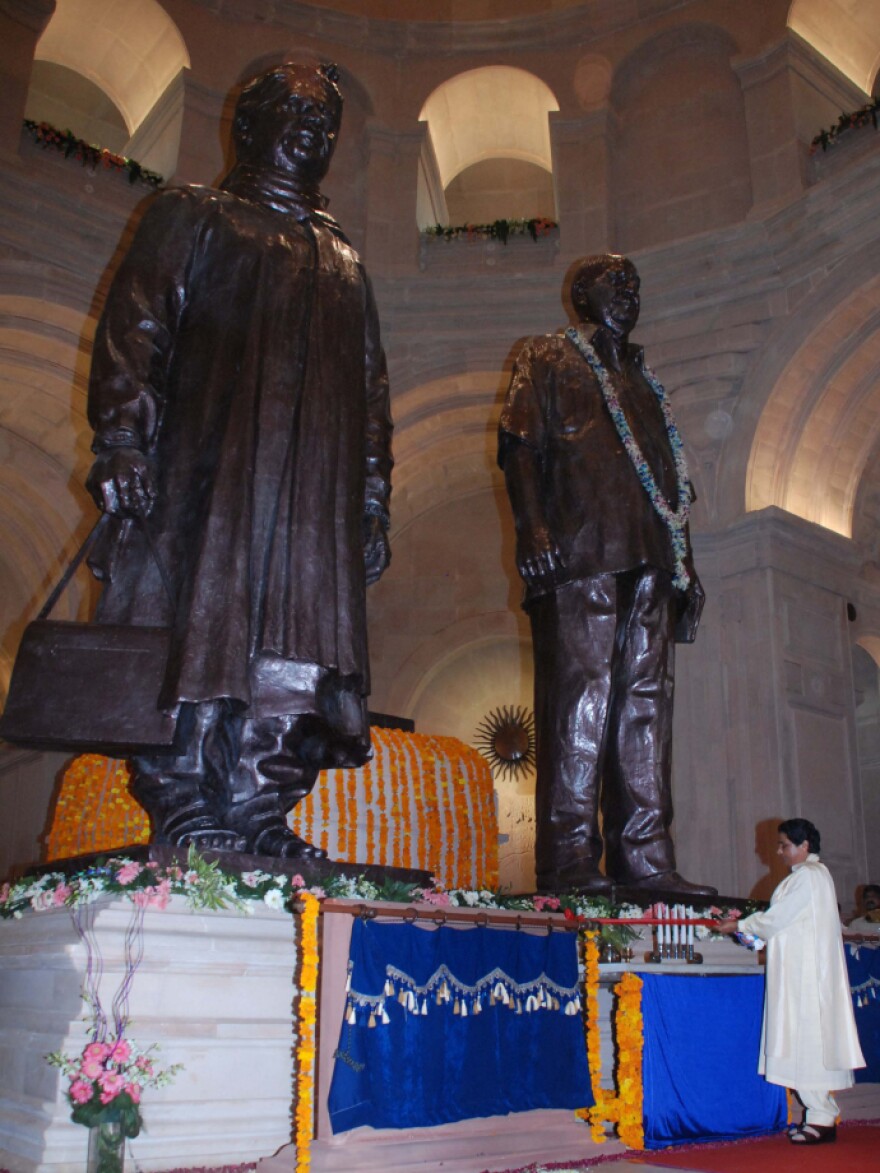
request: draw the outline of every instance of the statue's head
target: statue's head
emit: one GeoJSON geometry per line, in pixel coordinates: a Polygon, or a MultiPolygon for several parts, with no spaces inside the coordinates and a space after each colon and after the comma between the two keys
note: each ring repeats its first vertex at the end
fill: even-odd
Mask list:
{"type": "Polygon", "coordinates": [[[585,258],[576,266],[571,285],[571,300],[579,319],[604,327],[614,334],[625,336],[633,329],[638,319],[640,307],[640,280],[634,264],[625,257],[614,254],[601,254],[585,258]]]}
{"type": "Polygon", "coordinates": [[[316,65],[290,62],[262,73],[245,85],[236,104],[233,128],[233,139],[238,162],[284,173],[304,184],[316,187],[327,173],[337,140],[341,120],[343,100],[337,83],[339,76],[337,66],[327,63],[316,65]]]}

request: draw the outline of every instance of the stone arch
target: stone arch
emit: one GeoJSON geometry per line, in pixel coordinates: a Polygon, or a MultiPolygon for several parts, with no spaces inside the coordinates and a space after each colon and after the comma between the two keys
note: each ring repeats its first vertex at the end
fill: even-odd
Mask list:
{"type": "MultiPolygon", "coordinates": [[[[862,634],[852,648],[852,682],[854,699],[857,752],[863,819],[865,828],[876,827],[880,812],[880,671],[880,636],[873,634],[862,634]]],[[[868,874],[875,875],[880,864],[880,851],[876,835],[867,834],[866,838],[868,874]]]]}
{"type": "Polygon", "coordinates": [[[845,0],[792,0],[786,25],[808,42],[866,94],[871,94],[880,66],[880,7],[865,3],[852,3],[845,0]]]}
{"type": "MultiPolygon", "coordinates": [[[[395,700],[398,710],[414,717],[417,730],[454,736],[473,746],[477,728],[492,711],[504,707],[533,709],[533,664],[530,638],[514,628],[509,614],[502,612],[470,617],[453,624],[424,643],[399,680],[395,700]]],[[[534,890],[534,770],[510,777],[495,773],[495,789],[499,831],[499,882],[517,892],[534,890]]]]}
{"type": "Polygon", "coordinates": [[[856,645],[864,650],[874,663],[875,667],[880,668],[880,635],[868,634],[861,634],[856,641],[856,645]]]}
{"type": "MultiPolygon", "coordinates": [[[[90,461],[90,433],[85,414],[87,343],[93,332],[94,321],[67,307],[26,297],[0,294],[0,501],[0,653],[10,665],[26,621],[32,617],[96,517],[83,484],[90,461]]],[[[55,617],[68,619],[87,611],[91,594],[90,578],[84,571],[60,602],[55,617]]]]}
{"type": "Polygon", "coordinates": [[[454,623],[424,642],[398,681],[394,697],[404,711],[413,716],[419,729],[457,737],[472,745],[476,728],[488,711],[502,704],[532,706],[532,659],[530,642],[511,624],[509,615],[502,611],[468,617],[454,623]]]}
{"type": "Polygon", "coordinates": [[[747,135],[742,89],[730,61],[739,49],[727,32],[709,24],[683,25],[650,38],[621,63],[612,85],[611,103],[615,124],[611,162],[609,220],[614,250],[628,252],[741,222],[752,204],[747,135]]]}
{"type": "MultiPolygon", "coordinates": [[[[188,50],[179,30],[158,0],[103,0],[97,8],[93,0],[58,0],[55,11],[37,45],[35,62],[60,67],[54,74],[55,96],[70,105],[78,88],[74,79],[79,76],[106,96],[125,124],[125,143],[115,148],[168,177],[176,167],[182,117],[182,72],[191,65],[188,50]]],[[[38,113],[39,103],[47,98],[32,89],[28,103],[29,117],[38,113]]],[[[89,138],[90,123],[82,110],[83,130],[72,124],[69,128],[76,134],[89,138]]],[[[76,107],[70,111],[70,119],[76,122],[76,107]]]]}
{"type": "Polygon", "coordinates": [[[526,638],[527,626],[518,609],[520,588],[514,562],[514,534],[502,476],[495,455],[502,372],[495,370],[446,376],[415,386],[395,399],[395,486],[392,501],[392,570],[371,590],[369,601],[371,656],[376,708],[409,714],[406,710],[454,648],[486,637],[526,638]]]}
{"type": "Polygon", "coordinates": [[[427,381],[394,399],[395,434],[394,512],[393,541],[417,518],[439,503],[489,489],[503,488],[503,480],[495,458],[497,427],[502,390],[507,378],[504,372],[489,370],[464,372],[427,381]]]}
{"type": "Polygon", "coordinates": [[[745,507],[748,512],[774,505],[850,538],[852,532],[854,505],[863,471],[880,438],[880,277],[872,277],[854,289],[852,271],[844,276],[842,289],[824,291],[816,321],[808,314],[800,318],[786,347],[769,344],[765,351],[773,356],[775,369],[770,393],[765,397],[754,434],[746,470],[745,507]]]}
{"type": "Polygon", "coordinates": [[[427,98],[418,117],[428,125],[420,172],[419,221],[422,228],[446,213],[455,222],[484,222],[500,218],[555,217],[555,200],[548,114],[560,107],[550,87],[533,73],[511,66],[494,65],[466,71],[443,82],[427,98]]]}

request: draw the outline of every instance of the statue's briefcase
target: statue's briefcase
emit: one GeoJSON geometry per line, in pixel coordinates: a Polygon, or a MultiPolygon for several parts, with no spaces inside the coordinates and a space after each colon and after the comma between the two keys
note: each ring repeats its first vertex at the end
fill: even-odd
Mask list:
{"type": "Polygon", "coordinates": [[[26,626],[13,669],[6,706],[0,721],[0,738],[15,744],[42,749],[101,752],[118,757],[172,749],[177,719],[159,710],[157,703],[167,664],[170,639],[169,628],[108,625],[45,619],[82,560],[102,524],[103,519],[88,538],[35,621],[26,626]]]}

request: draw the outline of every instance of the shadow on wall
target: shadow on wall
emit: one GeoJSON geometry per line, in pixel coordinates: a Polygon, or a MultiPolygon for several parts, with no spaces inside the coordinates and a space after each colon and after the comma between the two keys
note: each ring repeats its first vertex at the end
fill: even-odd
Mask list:
{"type": "Polygon", "coordinates": [[[755,853],[764,867],[768,869],[768,874],[758,880],[749,893],[749,899],[768,901],[775,888],[787,874],[787,869],[777,853],[778,827],[783,820],[783,816],[761,820],[755,827],[755,853]]]}

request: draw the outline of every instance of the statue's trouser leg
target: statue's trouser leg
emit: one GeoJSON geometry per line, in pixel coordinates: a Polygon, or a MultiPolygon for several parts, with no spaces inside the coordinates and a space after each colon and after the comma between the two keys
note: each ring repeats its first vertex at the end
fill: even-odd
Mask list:
{"type": "Polygon", "coordinates": [[[674,590],[669,573],[650,568],[617,576],[618,624],[602,790],[602,808],[607,874],[624,883],[675,869],[674,851],[669,829],[672,818],[671,769],[674,666],[673,613],[674,590]]]}
{"type": "Polygon", "coordinates": [[[304,764],[300,753],[302,717],[295,715],[236,720],[234,730],[237,748],[236,761],[230,773],[228,786],[229,804],[226,813],[226,824],[245,838],[247,850],[255,854],[280,855],[324,855],[292,833],[287,826],[286,816],[293,807],[310,793],[317,779],[318,769],[304,764]]]}
{"type": "Polygon", "coordinates": [[[603,757],[617,624],[615,575],[605,574],[567,585],[530,605],[535,665],[536,771],[536,869],[538,890],[559,892],[597,875],[603,849],[598,823],[600,763],[603,757]]]}
{"type": "Polygon", "coordinates": [[[226,705],[222,700],[197,704],[182,704],[178,720],[178,753],[136,756],[132,762],[133,770],[132,793],[149,814],[152,822],[154,842],[178,845],[207,837],[213,839],[222,831],[225,797],[222,791],[223,766],[221,742],[226,705]]]}

